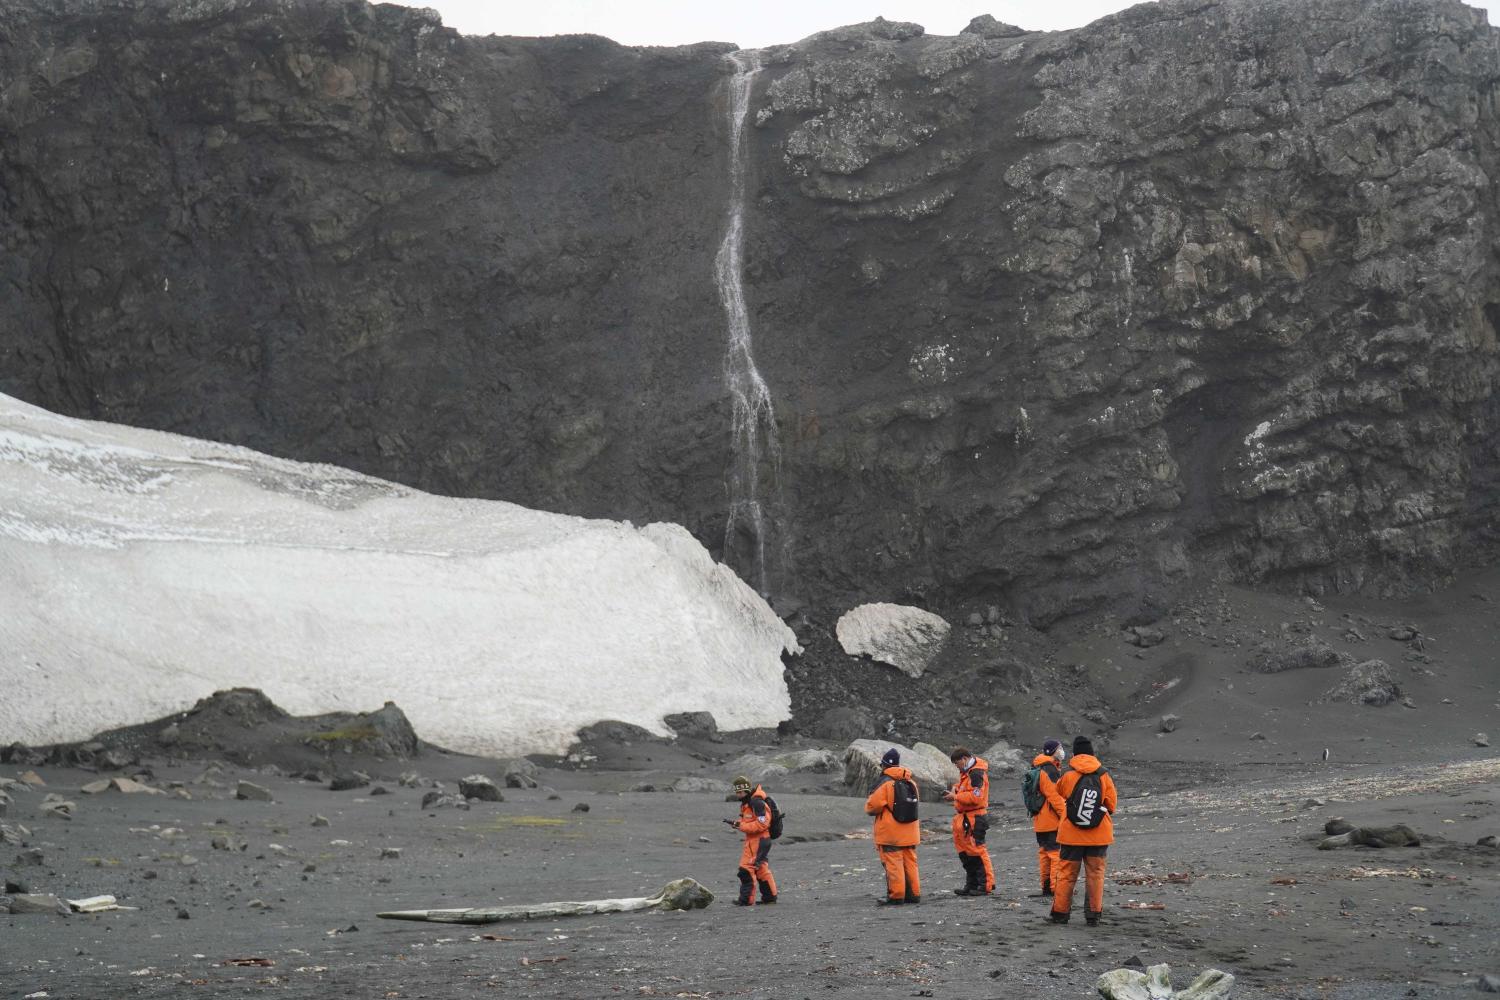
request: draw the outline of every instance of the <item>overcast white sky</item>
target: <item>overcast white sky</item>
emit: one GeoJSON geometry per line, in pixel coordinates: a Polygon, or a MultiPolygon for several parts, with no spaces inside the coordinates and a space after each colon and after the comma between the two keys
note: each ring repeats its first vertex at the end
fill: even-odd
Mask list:
{"type": "MultiPolygon", "coordinates": [[[[922,23],[930,34],[956,34],[976,15],[988,12],[1000,20],[1031,29],[1050,30],[1076,27],[1135,4],[1121,0],[849,0],[752,0],[730,3],[707,0],[399,0],[408,5],[434,8],[441,12],[445,24],[467,34],[547,35],[569,33],[597,33],[630,45],[675,45],[707,40],[734,42],[746,48],[793,42],[820,30],[881,17],[922,23]]],[[[1484,10],[1500,0],[1469,3],[1484,10]]]]}

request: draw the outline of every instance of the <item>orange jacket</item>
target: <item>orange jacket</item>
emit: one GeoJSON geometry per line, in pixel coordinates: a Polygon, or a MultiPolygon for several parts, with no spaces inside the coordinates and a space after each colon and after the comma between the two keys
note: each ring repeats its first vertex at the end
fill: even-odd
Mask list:
{"type": "Polygon", "coordinates": [[[957,813],[962,814],[987,812],[989,805],[989,790],[988,765],[985,760],[976,756],[968,770],[961,773],[959,780],[953,787],[953,804],[957,813]]]}
{"type": "Polygon", "coordinates": [[[762,787],[757,785],[749,797],[741,802],[740,814],[737,828],[749,839],[755,839],[765,835],[769,832],[772,820],[771,810],[766,800],[766,795],[762,787]]]}
{"type": "Polygon", "coordinates": [[[1031,766],[1042,768],[1039,787],[1047,801],[1036,815],[1032,818],[1033,828],[1036,833],[1045,833],[1057,830],[1060,824],[1060,815],[1054,808],[1051,801],[1056,792],[1054,779],[1048,771],[1048,765],[1061,778],[1063,772],[1052,755],[1039,754],[1033,760],[1031,766]]]}
{"type": "Polygon", "coordinates": [[[1113,828],[1112,815],[1117,809],[1117,795],[1115,786],[1107,771],[1101,776],[1102,802],[1105,813],[1099,825],[1090,829],[1080,829],[1070,822],[1067,816],[1066,801],[1082,775],[1101,770],[1103,765],[1093,755],[1079,754],[1072,758],[1069,770],[1063,773],[1048,800],[1061,819],[1058,829],[1058,844],[1077,846],[1103,846],[1113,843],[1113,828]]]}
{"type": "Polygon", "coordinates": [[[894,803],[895,787],[894,782],[898,780],[912,781],[913,787],[916,787],[911,771],[904,767],[895,766],[884,769],[882,779],[867,798],[865,806],[866,813],[875,816],[874,829],[874,841],[878,846],[915,847],[920,843],[920,824],[916,821],[903,823],[895,820],[891,812],[894,803]]]}

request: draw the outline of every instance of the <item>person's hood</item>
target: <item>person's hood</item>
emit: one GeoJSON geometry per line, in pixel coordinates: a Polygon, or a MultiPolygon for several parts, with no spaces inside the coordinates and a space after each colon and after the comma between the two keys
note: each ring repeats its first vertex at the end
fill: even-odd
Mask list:
{"type": "Polygon", "coordinates": [[[1092,773],[1101,769],[1102,764],[1095,756],[1087,754],[1075,754],[1071,759],[1070,765],[1072,769],[1084,774],[1092,773]]]}
{"type": "Polygon", "coordinates": [[[906,767],[897,765],[885,768],[882,772],[884,776],[889,777],[895,780],[913,780],[912,772],[906,767]]]}
{"type": "Polygon", "coordinates": [[[1033,760],[1031,766],[1042,766],[1048,764],[1057,764],[1054,756],[1050,754],[1039,754],[1033,760]]]}

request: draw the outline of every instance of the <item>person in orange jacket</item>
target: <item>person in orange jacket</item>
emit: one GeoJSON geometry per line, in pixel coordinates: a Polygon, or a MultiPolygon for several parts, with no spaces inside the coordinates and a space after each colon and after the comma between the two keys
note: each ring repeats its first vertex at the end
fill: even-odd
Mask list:
{"type": "Polygon", "coordinates": [[[966,874],[965,886],[953,891],[960,896],[989,895],[994,889],[995,881],[991,860],[985,842],[989,822],[987,814],[989,801],[988,763],[964,747],[957,747],[950,755],[950,759],[960,771],[959,781],[943,795],[944,800],[952,802],[955,810],[952,826],[954,843],[966,874]]]}
{"type": "Polygon", "coordinates": [[[865,802],[865,812],[874,817],[873,839],[886,874],[887,895],[877,905],[920,904],[921,891],[916,848],[921,840],[917,812],[918,788],[910,771],[900,765],[899,751],[891,747],[882,757],[882,777],[865,802]]]}
{"type": "Polygon", "coordinates": [[[1061,817],[1050,801],[1055,792],[1055,782],[1060,779],[1066,752],[1058,739],[1048,739],[1042,745],[1041,752],[1033,759],[1031,767],[1038,769],[1038,789],[1042,797],[1041,809],[1032,814],[1032,824],[1036,840],[1041,889],[1035,896],[1048,897],[1053,896],[1053,875],[1059,863],[1059,848],[1057,833],[1061,817]]]}
{"type": "Polygon", "coordinates": [[[1055,784],[1053,793],[1048,800],[1061,817],[1057,835],[1060,852],[1059,864],[1053,878],[1054,897],[1050,918],[1055,923],[1068,923],[1070,915],[1073,892],[1081,867],[1085,875],[1085,915],[1088,926],[1097,926],[1102,912],[1107,848],[1113,841],[1113,816],[1117,808],[1117,791],[1111,777],[1094,754],[1092,741],[1080,735],[1074,741],[1070,767],[1055,784]]]}
{"type": "Polygon", "coordinates": [[[734,906],[755,906],[755,887],[760,886],[760,902],[765,903],[777,902],[776,879],[768,862],[771,855],[771,806],[766,800],[765,790],[742,774],[734,778],[734,793],[740,799],[740,817],[729,824],[745,835],[745,848],[740,853],[740,866],[737,874],[740,880],[740,896],[734,902],[734,906]]]}

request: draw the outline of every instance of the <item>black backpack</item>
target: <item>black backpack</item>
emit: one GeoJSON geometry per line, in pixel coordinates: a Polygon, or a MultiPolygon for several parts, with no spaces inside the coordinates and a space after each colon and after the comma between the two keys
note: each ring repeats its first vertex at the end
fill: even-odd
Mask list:
{"type": "Polygon", "coordinates": [[[896,779],[886,776],[885,780],[890,781],[894,784],[893,801],[891,809],[892,816],[897,822],[904,823],[916,822],[918,818],[918,808],[919,798],[915,783],[907,779],[896,779]]]}
{"type": "Polygon", "coordinates": [[[770,812],[771,818],[768,835],[772,839],[778,839],[782,836],[785,816],[786,814],[780,811],[774,799],[767,795],[763,795],[770,812]]]}
{"type": "Polygon", "coordinates": [[[1092,829],[1098,827],[1106,814],[1103,799],[1102,777],[1108,773],[1103,768],[1089,773],[1079,772],[1079,777],[1066,801],[1066,811],[1069,822],[1079,829],[1092,829]]]}

